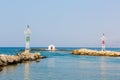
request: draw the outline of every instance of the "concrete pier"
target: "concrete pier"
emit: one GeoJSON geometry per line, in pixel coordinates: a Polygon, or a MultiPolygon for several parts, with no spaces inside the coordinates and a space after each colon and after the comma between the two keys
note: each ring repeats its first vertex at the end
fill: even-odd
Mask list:
{"type": "Polygon", "coordinates": [[[72,54],[79,55],[84,55],[97,56],[109,56],[116,57],[120,57],[120,52],[110,51],[100,51],[87,49],[77,49],[79,50],[74,50],[73,49],[72,54]]]}

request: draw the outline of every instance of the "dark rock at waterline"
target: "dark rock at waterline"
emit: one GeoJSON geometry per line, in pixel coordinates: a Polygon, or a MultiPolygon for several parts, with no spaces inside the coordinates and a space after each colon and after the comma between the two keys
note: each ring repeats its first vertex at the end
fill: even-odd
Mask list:
{"type": "Polygon", "coordinates": [[[2,69],[4,68],[0,67],[0,71],[4,70],[2,69]]]}
{"type": "Polygon", "coordinates": [[[36,62],[40,62],[40,59],[37,59],[36,62]]]}
{"type": "Polygon", "coordinates": [[[0,58],[0,66],[3,66],[3,63],[0,58]]]}
{"type": "Polygon", "coordinates": [[[41,59],[48,58],[45,56],[41,56],[41,59]]]}

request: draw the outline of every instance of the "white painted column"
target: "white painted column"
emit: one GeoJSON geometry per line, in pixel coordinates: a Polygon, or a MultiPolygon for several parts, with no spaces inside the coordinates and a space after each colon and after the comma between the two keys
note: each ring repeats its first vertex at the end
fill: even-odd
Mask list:
{"type": "Polygon", "coordinates": [[[31,32],[28,24],[26,31],[25,32],[26,41],[26,45],[25,50],[30,50],[30,36],[31,32]]]}
{"type": "Polygon", "coordinates": [[[102,41],[102,50],[105,51],[105,39],[104,32],[101,39],[102,41]]]}

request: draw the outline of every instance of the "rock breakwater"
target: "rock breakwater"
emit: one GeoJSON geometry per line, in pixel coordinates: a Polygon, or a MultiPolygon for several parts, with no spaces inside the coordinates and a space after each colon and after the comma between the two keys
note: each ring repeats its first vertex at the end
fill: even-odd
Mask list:
{"type": "Polygon", "coordinates": [[[74,50],[73,49],[72,54],[79,55],[84,55],[97,56],[107,56],[120,57],[120,52],[110,51],[100,51],[87,49],[77,49],[79,50],[74,50]]]}
{"type": "Polygon", "coordinates": [[[10,55],[0,54],[0,71],[1,70],[3,69],[1,67],[6,66],[11,64],[15,64],[20,63],[27,61],[37,61],[38,59],[47,58],[45,56],[41,56],[41,54],[39,53],[29,53],[29,51],[26,51],[20,54],[14,55],[10,55]]]}

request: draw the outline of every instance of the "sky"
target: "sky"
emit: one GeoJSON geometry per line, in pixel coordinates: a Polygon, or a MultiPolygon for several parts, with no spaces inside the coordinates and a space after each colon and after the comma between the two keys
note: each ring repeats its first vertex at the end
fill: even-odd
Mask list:
{"type": "Polygon", "coordinates": [[[29,25],[31,30],[31,40],[30,45],[33,47],[46,47],[50,45],[50,44],[54,44],[57,47],[101,47],[101,38],[103,33],[105,34],[106,40],[106,47],[120,47],[120,35],[119,37],[120,31],[120,0],[0,0],[0,46],[3,47],[24,47],[25,45],[25,36],[24,32],[26,29],[27,25],[29,25]]]}

